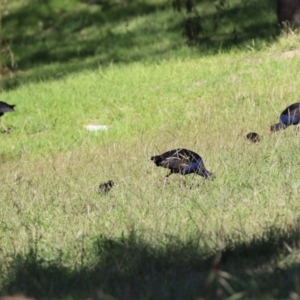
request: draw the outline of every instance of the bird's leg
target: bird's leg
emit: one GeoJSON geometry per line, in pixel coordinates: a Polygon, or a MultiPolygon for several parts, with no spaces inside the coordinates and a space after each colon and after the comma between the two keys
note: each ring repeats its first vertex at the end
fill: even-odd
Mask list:
{"type": "Polygon", "coordinates": [[[166,178],[165,176],[163,183],[163,187],[164,189],[167,183],[168,179],[168,178],[172,173],[171,171],[167,176],[166,174],[166,178]]]}
{"type": "Polygon", "coordinates": [[[163,187],[164,189],[168,180],[168,176],[166,176],[163,181],[163,187]]]}
{"type": "Polygon", "coordinates": [[[179,179],[180,181],[180,188],[183,188],[183,177],[185,176],[182,175],[181,174],[179,179]]]}
{"type": "Polygon", "coordinates": [[[5,125],[1,119],[0,118],[0,122],[2,127],[6,133],[9,133],[9,130],[5,125]]]}
{"type": "Polygon", "coordinates": [[[299,136],[300,132],[300,123],[298,123],[297,128],[297,133],[299,136]]]}

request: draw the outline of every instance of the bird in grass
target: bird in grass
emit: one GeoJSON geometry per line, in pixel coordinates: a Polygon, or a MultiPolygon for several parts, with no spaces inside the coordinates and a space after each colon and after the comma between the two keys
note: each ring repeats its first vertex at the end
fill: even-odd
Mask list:
{"type": "Polygon", "coordinates": [[[250,142],[254,143],[262,141],[261,140],[261,136],[258,134],[254,132],[251,132],[246,135],[246,140],[247,138],[250,142]]]}
{"type": "Polygon", "coordinates": [[[271,126],[270,129],[270,134],[277,131],[282,130],[286,128],[291,125],[298,125],[298,133],[300,129],[300,124],[299,126],[300,120],[300,102],[298,102],[293,104],[292,104],[289,106],[281,113],[280,118],[280,122],[271,126]]]}
{"type": "Polygon", "coordinates": [[[180,148],[181,149],[176,149],[168,151],[162,154],[156,156],[152,156],[151,159],[157,166],[166,168],[170,169],[170,173],[164,178],[164,183],[163,187],[165,187],[169,176],[174,173],[179,173],[181,180],[181,187],[182,183],[183,176],[189,174],[194,173],[199,175],[207,179],[213,179],[215,176],[205,168],[204,163],[201,157],[196,153],[188,149],[180,148]]]}
{"type": "MultiPolygon", "coordinates": [[[[0,118],[3,115],[5,114],[3,113],[9,112],[13,112],[14,110],[15,105],[11,105],[6,103],[2,101],[0,101],[0,118]]],[[[1,119],[0,120],[0,122],[2,127],[6,133],[9,133],[9,130],[5,125],[1,119]]]]}
{"type": "Polygon", "coordinates": [[[111,180],[107,181],[109,182],[101,183],[99,186],[99,193],[105,194],[109,192],[112,188],[114,186],[114,182],[111,180]]]}

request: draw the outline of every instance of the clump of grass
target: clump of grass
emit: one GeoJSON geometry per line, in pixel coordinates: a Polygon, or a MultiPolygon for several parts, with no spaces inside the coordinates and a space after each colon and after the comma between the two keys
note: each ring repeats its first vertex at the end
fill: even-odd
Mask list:
{"type": "Polygon", "coordinates": [[[278,39],[278,42],[273,45],[270,47],[270,51],[278,52],[295,51],[299,49],[300,43],[300,37],[299,30],[298,28],[294,28],[287,24],[285,24],[278,39]]]}

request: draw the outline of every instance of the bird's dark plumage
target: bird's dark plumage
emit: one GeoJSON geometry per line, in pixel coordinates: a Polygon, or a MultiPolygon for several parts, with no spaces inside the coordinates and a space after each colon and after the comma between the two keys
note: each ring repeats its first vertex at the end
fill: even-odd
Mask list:
{"type": "Polygon", "coordinates": [[[151,160],[158,166],[170,169],[170,173],[166,177],[164,181],[164,186],[166,183],[166,181],[169,176],[174,173],[180,173],[181,175],[185,175],[193,173],[197,174],[205,178],[210,178],[211,180],[215,176],[205,168],[202,158],[196,153],[192,151],[187,149],[182,148],[178,149],[171,150],[159,155],[151,157],[151,160]]]}
{"type": "MultiPolygon", "coordinates": [[[[15,105],[11,105],[6,103],[2,101],[0,101],[0,118],[4,113],[9,112],[13,112],[14,110],[15,105]]],[[[4,124],[2,120],[1,119],[1,124],[4,130],[4,131],[8,133],[9,131],[9,130],[4,124]]]]}
{"type": "Polygon", "coordinates": [[[246,140],[247,138],[250,142],[254,143],[262,141],[261,140],[261,136],[258,134],[254,132],[251,132],[246,135],[246,140]]]}
{"type": "Polygon", "coordinates": [[[15,111],[14,110],[15,105],[11,105],[6,103],[2,101],[0,101],[0,115],[1,117],[4,113],[9,112],[15,111]]]}
{"type": "Polygon", "coordinates": [[[111,180],[107,181],[109,182],[101,183],[99,186],[99,193],[100,193],[104,194],[109,192],[112,188],[114,186],[114,182],[111,180]]]}
{"type": "Polygon", "coordinates": [[[297,125],[297,123],[299,127],[300,119],[300,101],[289,106],[281,113],[280,118],[280,122],[271,126],[270,129],[270,133],[276,132],[277,131],[282,130],[286,128],[291,125],[297,125]]]}

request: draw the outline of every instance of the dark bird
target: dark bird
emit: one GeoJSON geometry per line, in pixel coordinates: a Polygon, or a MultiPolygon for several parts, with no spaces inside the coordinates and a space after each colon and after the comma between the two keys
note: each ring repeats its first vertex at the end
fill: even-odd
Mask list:
{"type": "MultiPolygon", "coordinates": [[[[0,118],[3,114],[4,116],[4,113],[9,112],[13,112],[14,110],[15,105],[11,105],[6,103],[2,101],[0,101],[0,118]]],[[[0,120],[1,125],[6,133],[10,132],[9,131],[9,130],[5,125],[1,119],[0,120]]]]}
{"type": "Polygon", "coordinates": [[[289,106],[281,113],[280,118],[280,122],[271,126],[270,129],[270,134],[277,131],[282,130],[286,128],[291,125],[298,125],[298,132],[300,127],[299,125],[300,119],[300,101],[289,106]]]}
{"type": "Polygon", "coordinates": [[[109,192],[112,188],[114,186],[114,182],[111,180],[107,181],[109,182],[101,183],[99,186],[99,193],[105,194],[109,192]]]}
{"type": "Polygon", "coordinates": [[[152,156],[151,159],[157,166],[166,168],[170,169],[170,173],[164,178],[164,188],[166,184],[169,176],[174,173],[181,173],[181,181],[183,176],[189,174],[194,173],[208,179],[213,179],[215,176],[205,168],[204,163],[201,157],[196,153],[190,150],[182,148],[180,149],[176,149],[168,151],[162,154],[156,156],[152,156]]]}
{"type": "Polygon", "coordinates": [[[246,135],[246,140],[247,138],[250,142],[254,143],[262,141],[261,140],[261,136],[258,134],[254,132],[251,132],[246,135]]]}

